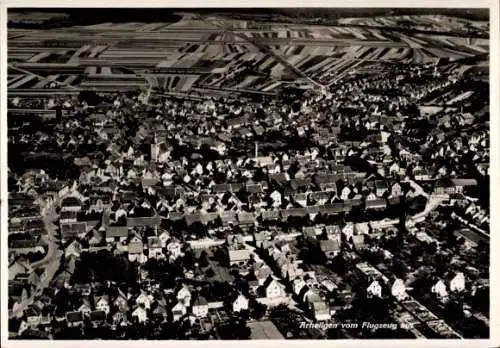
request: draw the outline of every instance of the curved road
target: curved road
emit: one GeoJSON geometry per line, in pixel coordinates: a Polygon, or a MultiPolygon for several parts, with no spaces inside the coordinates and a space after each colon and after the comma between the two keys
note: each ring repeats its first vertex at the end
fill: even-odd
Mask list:
{"type": "Polygon", "coordinates": [[[8,317],[12,318],[21,316],[26,308],[33,303],[35,297],[39,296],[45,288],[49,286],[52,279],[59,268],[60,260],[63,252],[59,250],[55,233],[57,227],[54,223],[58,217],[55,211],[55,206],[43,215],[43,219],[47,233],[48,248],[47,253],[43,259],[34,263],[31,265],[32,271],[44,267],[46,276],[38,285],[35,290],[27,300],[20,304],[8,317]]]}

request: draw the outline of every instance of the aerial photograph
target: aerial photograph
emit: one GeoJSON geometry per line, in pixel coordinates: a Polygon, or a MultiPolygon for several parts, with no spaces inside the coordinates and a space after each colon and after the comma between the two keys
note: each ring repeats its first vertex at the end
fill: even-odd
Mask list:
{"type": "Polygon", "coordinates": [[[489,9],[417,8],[352,8],[9,8],[7,22],[7,147],[8,219],[7,253],[1,253],[8,278],[8,314],[8,340],[117,340],[490,339],[490,82],[490,16],[489,9]]]}

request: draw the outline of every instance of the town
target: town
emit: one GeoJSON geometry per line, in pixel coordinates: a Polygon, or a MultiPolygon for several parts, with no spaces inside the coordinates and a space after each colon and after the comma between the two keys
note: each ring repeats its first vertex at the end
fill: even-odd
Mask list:
{"type": "Polygon", "coordinates": [[[39,23],[65,21],[72,15],[10,13],[8,36],[8,279],[9,337],[13,339],[124,339],[207,340],[212,339],[489,338],[489,141],[488,20],[466,19],[438,14],[338,19],[335,24],[307,24],[281,17],[279,22],[247,19],[251,14],[181,12],[172,23],[107,22],[38,29],[39,23]]]}

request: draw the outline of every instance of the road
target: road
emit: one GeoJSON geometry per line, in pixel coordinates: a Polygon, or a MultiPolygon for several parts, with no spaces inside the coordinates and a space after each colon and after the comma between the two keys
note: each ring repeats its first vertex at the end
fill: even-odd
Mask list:
{"type": "Polygon", "coordinates": [[[55,205],[43,216],[43,219],[47,233],[48,248],[47,253],[43,259],[31,265],[32,270],[43,268],[45,269],[46,276],[36,288],[29,298],[21,304],[16,310],[11,313],[9,317],[13,318],[21,316],[26,308],[33,303],[34,299],[42,293],[44,289],[50,285],[51,281],[58,269],[60,264],[60,259],[63,252],[58,247],[56,235],[56,231],[57,227],[54,223],[58,217],[55,211],[55,205]]]}
{"type": "Polygon", "coordinates": [[[55,114],[57,110],[53,109],[33,109],[25,108],[27,109],[21,108],[8,108],[7,112],[9,116],[10,115],[17,113],[26,114],[24,113],[44,114],[55,114]]]}
{"type": "Polygon", "coordinates": [[[470,228],[474,231],[478,233],[481,238],[489,243],[490,236],[489,233],[478,227],[474,224],[453,212],[451,216],[453,218],[458,220],[465,225],[470,228]]]}
{"type": "Polygon", "coordinates": [[[258,41],[251,38],[242,33],[234,32],[231,28],[227,28],[222,21],[222,23],[215,23],[213,24],[224,30],[229,34],[240,38],[246,42],[251,44],[257,48],[262,52],[267,54],[271,56],[280,63],[284,66],[298,75],[306,79],[316,86],[323,88],[326,88],[326,86],[316,81],[310,77],[305,73],[290,63],[284,58],[279,55],[274,51],[267,46],[258,41]]]}

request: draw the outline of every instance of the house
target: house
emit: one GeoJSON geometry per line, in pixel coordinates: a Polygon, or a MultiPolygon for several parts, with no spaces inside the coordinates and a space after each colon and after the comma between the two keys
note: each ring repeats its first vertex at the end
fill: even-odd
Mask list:
{"type": "Polygon", "coordinates": [[[307,195],[304,193],[298,193],[300,194],[295,194],[293,198],[296,203],[300,206],[302,207],[306,207],[307,205],[307,195]]]}
{"type": "Polygon", "coordinates": [[[157,237],[148,237],[148,243],[149,257],[157,259],[164,258],[163,250],[161,240],[157,237]]]}
{"type": "Polygon", "coordinates": [[[152,303],[154,299],[152,295],[147,293],[143,291],[141,291],[141,293],[136,299],[136,304],[145,308],[146,309],[150,309],[152,303]]]}
{"type": "Polygon", "coordinates": [[[370,192],[366,197],[365,199],[367,203],[371,201],[377,200],[378,198],[374,192],[370,192]]]}
{"type": "Polygon", "coordinates": [[[250,226],[255,224],[255,217],[253,213],[243,212],[241,212],[237,214],[237,216],[238,224],[241,226],[250,226]]]}
{"type": "Polygon", "coordinates": [[[378,197],[382,197],[388,190],[388,186],[386,182],[382,180],[376,180],[375,183],[376,194],[378,197]]]}
{"type": "Polygon", "coordinates": [[[402,188],[400,184],[396,182],[396,183],[393,184],[391,190],[391,197],[398,197],[402,195],[403,193],[402,188]]]}
{"type": "Polygon", "coordinates": [[[62,211],[60,214],[59,219],[60,223],[73,223],[77,222],[77,220],[78,212],[74,211],[62,211]]]}
{"type": "Polygon", "coordinates": [[[183,301],[179,301],[172,309],[173,320],[176,321],[180,320],[185,314],[186,316],[187,311],[186,307],[183,301]]]}
{"type": "Polygon", "coordinates": [[[449,286],[451,292],[461,292],[465,290],[465,278],[463,273],[459,272],[455,274],[455,275],[451,280],[449,286]]]}
{"type": "Polygon", "coordinates": [[[125,242],[126,241],[129,234],[128,229],[126,226],[109,226],[105,228],[107,229],[105,234],[107,243],[121,242],[125,242]]]}
{"type": "Polygon", "coordinates": [[[354,233],[354,225],[352,222],[348,222],[342,229],[342,233],[345,235],[346,239],[347,240],[348,240],[353,237],[354,233]]]}
{"type": "Polygon", "coordinates": [[[14,321],[14,323],[18,323],[18,328],[16,324],[13,325],[12,322],[9,322],[9,331],[13,332],[17,332],[17,335],[20,336],[27,330],[29,329],[29,325],[28,324],[25,320],[21,320],[20,322],[16,321],[14,321]]]}
{"type": "Polygon", "coordinates": [[[259,248],[262,247],[262,246],[264,242],[269,240],[270,238],[269,232],[265,231],[260,231],[262,232],[255,232],[253,236],[254,238],[255,245],[259,248]]]}
{"type": "Polygon", "coordinates": [[[329,307],[326,302],[322,299],[321,299],[319,295],[315,294],[312,294],[314,295],[308,297],[308,306],[311,313],[314,317],[316,321],[323,321],[330,320],[330,317],[331,319],[329,307]]]}
{"type": "Polygon", "coordinates": [[[96,246],[102,243],[103,239],[103,235],[102,231],[97,231],[99,230],[92,229],[87,235],[89,246],[96,246]]]}
{"type": "Polygon", "coordinates": [[[281,193],[276,190],[270,194],[270,197],[273,203],[272,202],[272,206],[276,208],[281,206],[282,204],[282,197],[281,193]]]}
{"type": "Polygon", "coordinates": [[[192,307],[193,314],[197,317],[206,317],[208,314],[208,309],[209,309],[208,305],[208,301],[202,296],[198,296],[195,300],[192,307]]]}
{"type": "Polygon", "coordinates": [[[365,208],[368,210],[384,210],[387,206],[387,202],[385,199],[381,199],[377,198],[377,199],[370,200],[366,200],[365,204],[365,208]]]}
{"type": "Polygon", "coordinates": [[[233,312],[239,312],[243,310],[248,310],[248,308],[249,300],[241,293],[236,293],[231,300],[231,304],[232,306],[233,312]]]}
{"type": "Polygon", "coordinates": [[[170,235],[167,230],[162,230],[158,237],[160,241],[162,248],[166,248],[168,240],[170,239],[170,235]]]}
{"type": "Polygon", "coordinates": [[[74,289],[79,292],[81,296],[90,296],[90,295],[92,292],[92,288],[90,284],[75,284],[74,289]]]}
{"type": "Polygon", "coordinates": [[[71,211],[78,212],[82,210],[83,205],[81,201],[78,197],[72,196],[68,196],[61,201],[61,212],[67,211],[71,211]]]}
{"type": "Polygon", "coordinates": [[[190,304],[192,296],[191,297],[191,293],[189,289],[186,285],[183,285],[179,290],[177,293],[176,297],[178,301],[183,303],[187,306],[190,304]]]}
{"type": "Polygon", "coordinates": [[[363,234],[359,234],[361,235],[353,235],[352,237],[352,241],[353,245],[356,250],[360,250],[365,248],[365,235],[363,234]]]}
{"type": "Polygon", "coordinates": [[[123,327],[128,325],[129,324],[126,313],[125,313],[121,311],[117,311],[117,312],[113,314],[112,318],[112,322],[115,327],[118,326],[119,326],[123,327]]]}
{"type": "Polygon", "coordinates": [[[87,227],[87,223],[85,222],[78,222],[74,223],[62,223],[60,224],[61,236],[62,241],[64,242],[70,239],[84,235],[85,235],[87,227]]]}
{"type": "Polygon", "coordinates": [[[126,312],[128,309],[128,300],[126,295],[119,289],[118,288],[118,293],[115,299],[114,298],[113,304],[118,310],[122,312],[126,312]]]}
{"type": "Polygon", "coordinates": [[[183,256],[182,248],[182,244],[177,240],[176,239],[172,239],[167,245],[167,253],[169,257],[170,260],[174,260],[178,258],[179,257],[183,256]]]}
{"type": "Polygon", "coordinates": [[[448,298],[448,292],[445,284],[440,278],[431,288],[431,292],[435,294],[442,302],[446,302],[448,298]]]}
{"type": "Polygon", "coordinates": [[[268,277],[271,275],[272,275],[272,270],[266,265],[265,265],[261,267],[255,272],[255,275],[257,279],[259,285],[263,285],[268,277]]]}
{"type": "Polygon", "coordinates": [[[456,179],[451,179],[451,181],[455,189],[455,193],[463,193],[464,188],[466,187],[470,187],[477,186],[477,180],[475,179],[470,179],[454,178],[456,179]]]}
{"type": "Polygon", "coordinates": [[[367,289],[367,293],[369,297],[377,297],[381,298],[382,296],[382,288],[380,284],[377,280],[373,280],[370,284],[367,289]]]}
{"type": "Polygon", "coordinates": [[[251,256],[251,252],[243,246],[241,249],[234,249],[231,247],[228,248],[228,252],[229,264],[230,266],[235,265],[243,266],[245,264],[249,261],[251,256]]]}
{"type": "Polygon", "coordinates": [[[347,186],[343,188],[341,194],[340,198],[343,200],[347,200],[348,199],[350,194],[351,194],[351,189],[347,186]]]}
{"type": "Polygon", "coordinates": [[[131,315],[138,323],[142,324],[147,322],[148,320],[148,314],[146,308],[143,307],[145,306],[139,305],[134,310],[131,315]]]}
{"type": "Polygon", "coordinates": [[[456,193],[458,193],[454,184],[452,180],[450,179],[439,179],[435,184],[433,193],[437,195],[449,194],[450,195],[456,193]]]}
{"type": "Polygon", "coordinates": [[[328,279],[323,279],[325,280],[321,281],[321,284],[327,291],[331,293],[332,292],[338,288],[336,284],[332,281],[328,279]]]}
{"type": "Polygon", "coordinates": [[[35,305],[31,305],[26,309],[24,313],[26,315],[27,325],[33,328],[38,326],[41,322],[42,314],[42,309],[35,305]]]}
{"type": "Polygon", "coordinates": [[[161,303],[157,303],[153,306],[152,315],[153,319],[160,320],[158,321],[163,322],[167,320],[168,314],[167,310],[164,303],[166,302],[163,300],[162,299],[161,303]]]}
{"type": "Polygon", "coordinates": [[[8,269],[9,275],[9,281],[14,279],[19,274],[29,274],[31,271],[31,266],[28,260],[23,258],[19,258],[10,265],[8,269]]]}
{"type": "Polygon", "coordinates": [[[25,302],[28,298],[28,287],[24,285],[18,284],[9,284],[8,292],[9,298],[9,300],[13,302],[13,304],[14,302],[13,309],[17,308],[15,307],[20,304],[25,302]]]}
{"type": "Polygon", "coordinates": [[[294,279],[292,283],[294,293],[297,295],[299,295],[302,290],[306,285],[306,284],[305,280],[301,277],[294,279]]]}
{"type": "Polygon", "coordinates": [[[321,250],[328,259],[332,259],[337,255],[340,253],[340,245],[338,241],[339,240],[332,240],[328,239],[330,240],[321,240],[320,243],[320,248],[321,250]]]}
{"type": "Polygon", "coordinates": [[[106,313],[103,311],[99,310],[95,310],[90,313],[90,320],[92,324],[93,327],[96,328],[101,326],[105,323],[106,319],[106,313]]]}
{"type": "Polygon", "coordinates": [[[82,303],[78,309],[78,312],[83,313],[81,314],[85,317],[88,317],[90,314],[92,310],[90,304],[90,303],[87,299],[83,298],[82,299],[82,303]]]}
{"type": "Polygon", "coordinates": [[[70,312],[66,313],[66,319],[68,327],[76,327],[82,325],[83,325],[83,314],[77,311],[75,312],[70,312]]]}
{"type": "Polygon", "coordinates": [[[391,288],[391,293],[398,301],[402,301],[403,300],[408,296],[406,292],[406,287],[402,279],[396,278],[391,288]]]}
{"type": "Polygon", "coordinates": [[[314,227],[308,227],[304,226],[303,228],[302,226],[302,232],[303,236],[307,241],[312,242],[316,241],[317,239],[316,231],[315,231],[314,227]]]}
{"type": "Polygon", "coordinates": [[[266,280],[263,285],[263,290],[264,288],[266,298],[271,299],[280,298],[286,296],[285,289],[284,291],[284,286],[271,276],[269,276],[266,280]]]}
{"type": "Polygon", "coordinates": [[[95,299],[95,307],[97,311],[101,311],[105,313],[106,315],[109,314],[110,310],[109,297],[108,295],[104,295],[95,299]]]}
{"type": "Polygon", "coordinates": [[[299,276],[303,274],[303,270],[299,268],[298,267],[295,263],[287,261],[286,266],[287,267],[282,268],[282,273],[284,270],[284,278],[289,282],[293,280],[299,276]]]}
{"type": "Polygon", "coordinates": [[[72,255],[73,255],[78,258],[80,257],[81,249],[82,251],[82,246],[80,242],[76,240],[72,241],[65,250],[65,257],[68,258],[72,255]]]}
{"type": "Polygon", "coordinates": [[[143,253],[144,247],[142,239],[140,235],[136,233],[132,233],[130,237],[129,236],[128,249],[128,257],[130,262],[133,262],[139,259],[143,253]]]}

